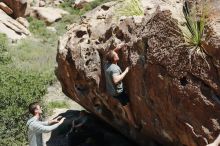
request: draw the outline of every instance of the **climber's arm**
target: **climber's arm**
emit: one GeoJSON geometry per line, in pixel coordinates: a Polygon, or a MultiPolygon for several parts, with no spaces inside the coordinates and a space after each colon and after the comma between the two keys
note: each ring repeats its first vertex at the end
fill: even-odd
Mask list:
{"type": "Polygon", "coordinates": [[[122,74],[113,73],[113,77],[112,75],[113,79],[114,84],[118,84],[121,80],[122,81],[125,76],[128,72],[130,68],[128,67],[127,67],[124,72],[120,73],[122,74]]]}

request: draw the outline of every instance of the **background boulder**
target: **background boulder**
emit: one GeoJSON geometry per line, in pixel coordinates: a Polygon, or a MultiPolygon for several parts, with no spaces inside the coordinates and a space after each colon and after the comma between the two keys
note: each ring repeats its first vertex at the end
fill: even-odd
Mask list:
{"type": "Polygon", "coordinates": [[[20,23],[17,21],[13,19],[4,12],[5,11],[0,10],[0,33],[3,33],[7,35],[7,37],[11,39],[12,40],[17,40],[23,38],[24,38],[28,35],[30,35],[30,33],[28,29],[20,23]]]}
{"type": "Polygon", "coordinates": [[[12,17],[15,18],[22,17],[26,14],[25,13],[27,6],[27,0],[0,0],[3,2],[10,8],[13,10],[12,17]]]}
{"type": "Polygon", "coordinates": [[[31,7],[30,14],[30,16],[37,18],[40,20],[46,21],[44,22],[49,25],[61,19],[62,17],[62,15],[69,14],[69,13],[63,10],[58,8],[48,7],[31,7]]]}

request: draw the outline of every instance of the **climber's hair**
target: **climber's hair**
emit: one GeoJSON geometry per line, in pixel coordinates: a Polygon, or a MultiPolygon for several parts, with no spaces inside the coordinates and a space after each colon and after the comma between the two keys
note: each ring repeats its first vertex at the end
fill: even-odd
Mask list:
{"type": "Polygon", "coordinates": [[[110,63],[114,62],[114,54],[115,56],[114,52],[116,51],[113,50],[111,50],[107,52],[106,56],[106,60],[110,63]]]}
{"type": "Polygon", "coordinates": [[[35,111],[38,105],[40,105],[39,102],[34,102],[30,104],[29,107],[29,111],[33,116],[35,113],[35,111]]]}

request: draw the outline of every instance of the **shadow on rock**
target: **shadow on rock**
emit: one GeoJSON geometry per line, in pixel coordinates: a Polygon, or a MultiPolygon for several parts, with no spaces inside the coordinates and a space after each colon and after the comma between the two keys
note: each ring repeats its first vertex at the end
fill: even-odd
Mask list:
{"type": "MultiPolygon", "coordinates": [[[[57,116],[61,116],[66,118],[63,124],[59,126],[56,130],[53,131],[50,138],[47,142],[47,146],[138,146],[137,144],[130,140],[125,137],[101,120],[96,117],[96,116],[85,111],[68,110],[68,111],[57,116]]],[[[147,145],[150,146],[162,146],[153,142],[152,142],[147,145]]]]}
{"type": "Polygon", "coordinates": [[[66,118],[63,124],[59,126],[56,130],[53,131],[50,138],[47,142],[47,146],[104,146],[102,145],[109,146],[138,146],[134,142],[128,139],[114,130],[108,125],[91,114],[85,111],[80,111],[68,110],[68,111],[59,115],[59,116],[66,117],[66,118]]]}

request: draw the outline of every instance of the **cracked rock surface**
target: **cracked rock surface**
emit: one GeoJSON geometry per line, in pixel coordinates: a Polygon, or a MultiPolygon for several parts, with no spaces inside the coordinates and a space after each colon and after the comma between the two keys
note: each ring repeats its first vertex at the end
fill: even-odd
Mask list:
{"type": "Polygon", "coordinates": [[[219,52],[220,44],[217,26],[219,22],[212,26],[209,26],[213,31],[212,35],[205,39],[207,51],[209,55],[204,59],[198,54],[190,55],[190,47],[186,44],[181,29],[177,26],[183,19],[180,14],[182,4],[182,0],[165,0],[156,2],[149,0],[143,0],[145,10],[145,16],[125,18],[118,21],[114,18],[114,12],[119,4],[116,2],[110,2],[98,7],[82,17],[82,21],[78,24],[73,24],[68,28],[68,32],[60,39],[58,49],[57,58],[58,66],[56,73],[58,78],[61,83],[63,92],[69,97],[77,102],[85,108],[98,116],[127,136],[133,139],[141,145],[146,145],[149,139],[157,140],[160,143],[169,145],[192,146],[205,146],[208,142],[212,142],[217,136],[220,130],[219,122],[220,108],[220,56],[219,52]],[[106,94],[105,87],[105,79],[103,71],[104,55],[108,50],[112,49],[121,42],[127,43],[127,50],[119,52],[120,59],[119,64],[123,71],[128,65],[133,66],[123,81],[130,98],[133,113],[138,124],[142,126],[139,131],[132,127],[122,118],[124,113],[120,104],[114,99],[106,94]]]}

